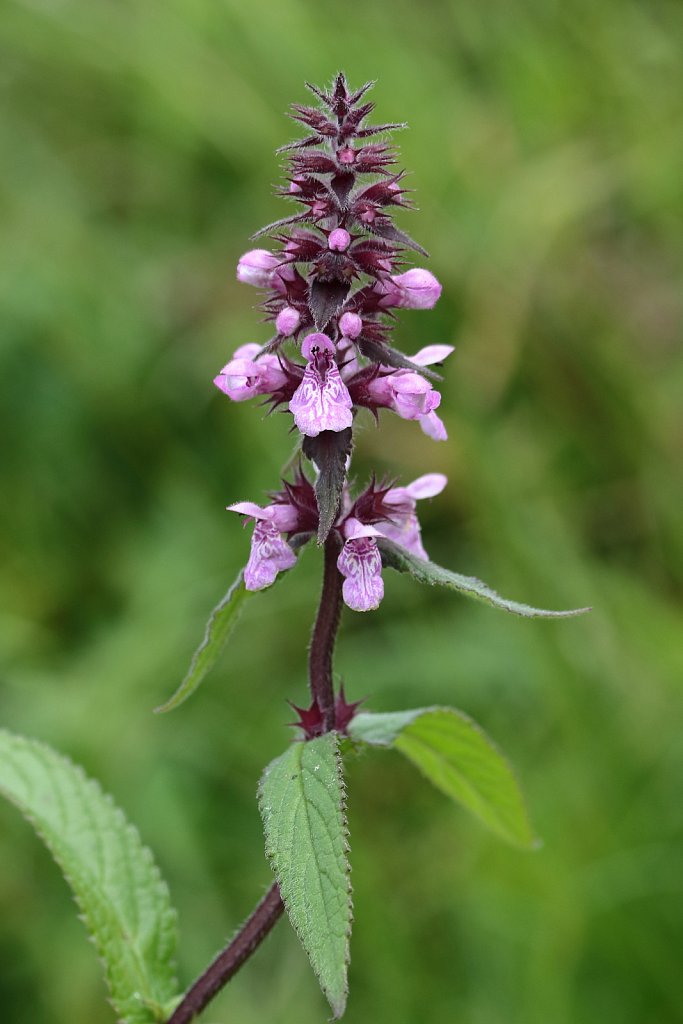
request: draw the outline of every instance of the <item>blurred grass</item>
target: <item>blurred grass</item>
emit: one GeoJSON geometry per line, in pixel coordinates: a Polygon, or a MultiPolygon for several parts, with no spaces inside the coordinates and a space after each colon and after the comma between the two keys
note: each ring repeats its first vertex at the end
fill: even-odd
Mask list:
{"type": "MultiPolygon", "coordinates": [[[[319,560],[311,550],[283,585],[250,604],[221,666],[190,703],[166,718],[149,714],[180,680],[210,609],[245,558],[248,538],[221,510],[272,486],[291,445],[283,423],[214,395],[210,379],[236,345],[265,337],[232,268],[253,230],[282,213],[269,187],[278,172],[273,150],[293,135],[283,109],[304,96],[303,79],[324,82],[341,66],[354,83],[377,77],[377,118],[410,121],[399,142],[422,210],[401,222],[429,248],[445,295],[433,314],[405,314],[398,336],[409,353],[433,340],[457,344],[442,393],[450,443],[436,446],[411,425],[386,418],[359,436],[359,464],[411,476],[444,470],[451,486],[423,512],[426,545],[437,561],[481,577],[512,597],[549,607],[593,603],[592,617],[567,623],[520,622],[388,574],[386,600],[377,615],[345,617],[337,664],[350,694],[378,709],[451,702],[478,718],[518,765],[545,847],[532,857],[503,847],[432,793],[392,754],[362,757],[348,766],[356,905],[348,1021],[490,1024],[668,1024],[682,1020],[683,850],[680,596],[683,583],[680,468],[681,423],[683,11],[675,2],[635,0],[339,4],[320,2],[5,0],[0,18],[1,332],[0,695],[2,724],[45,739],[84,763],[115,794],[159,856],[182,915],[182,980],[189,981],[246,914],[268,880],[254,793],[260,770],[288,742],[286,698],[304,700],[306,635],[318,592],[319,560]]],[[[12,811],[0,807],[0,1005],[11,1024],[110,1022],[98,968],[56,869],[12,811]]],[[[295,936],[284,925],[205,1016],[209,1022],[320,1021],[326,1012],[295,936]]]]}

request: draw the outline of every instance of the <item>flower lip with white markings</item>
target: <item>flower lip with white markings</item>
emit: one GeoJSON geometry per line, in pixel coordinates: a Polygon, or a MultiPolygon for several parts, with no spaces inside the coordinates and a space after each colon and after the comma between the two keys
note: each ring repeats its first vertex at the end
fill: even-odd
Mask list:
{"type": "Polygon", "coordinates": [[[341,377],[339,367],[336,361],[336,346],[326,334],[316,332],[307,336],[302,345],[302,353],[308,360],[302,381],[288,404],[300,433],[314,438],[323,431],[340,432],[351,426],[353,421],[352,401],[347,388],[341,377]]]}

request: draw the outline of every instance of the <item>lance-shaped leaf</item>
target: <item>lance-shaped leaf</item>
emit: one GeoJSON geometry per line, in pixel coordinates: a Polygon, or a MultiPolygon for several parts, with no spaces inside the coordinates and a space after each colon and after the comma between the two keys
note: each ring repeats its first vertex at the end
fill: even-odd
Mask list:
{"type": "Polygon", "coordinates": [[[347,832],[345,817],[345,794],[337,734],[330,733],[307,742],[296,742],[266,769],[259,786],[259,804],[265,830],[266,848],[290,920],[303,945],[336,1018],[344,1012],[347,992],[347,971],[352,914],[347,832]]]}
{"type": "Polygon", "coordinates": [[[157,713],[167,712],[179,706],[196,690],[218,659],[229,636],[236,623],[244,602],[251,592],[245,589],[242,570],[235,581],[220,602],[212,611],[206,626],[203,640],[195,652],[187,673],[177,690],[169,700],[155,709],[157,713]]]}
{"type": "Polygon", "coordinates": [[[306,212],[292,215],[277,220],[266,225],[251,236],[251,240],[255,240],[267,234],[269,234],[282,227],[310,220],[310,215],[307,210],[306,212]]]}
{"type": "Polygon", "coordinates": [[[591,611],[590,607],[567,610],[544,610],[503,598],[479,579],[455,573],[427,560],[420,559],[389,539],[379,538],[378,543],[384,566],[408,573],[420,582],[434,586],[438,585],[462,592],[472,597],[514,614],[526,617],[563,618],[576,616],[591,611]]]}
{"type": "Polygon", "coordinates": [[[414,250],[426,257],[429,255],[426,250],[406,233],[401,230],[389,221],[376,223],[369,226],[371,231],[380,236],[388,240],[394,241],[406,247],[414,250]]]}
{"type": "Polygon", "coordinates": [[[359,713],[354,717],[347,729],[352,739],[376,746],[393,747],[398,750],[419,769],[430,782],[477,817],[497,834],[513,844],[528,848],[536,845],[522,794],[511,766],[484,732],[466,715],[453,709],[436,707],[386,714],[359,713]]]}
{"type": "Polygon", "coordinates": [[[177,993],[173,963],[176,950],[176,915],[170,904],[168,890],[147,848],[142,845],[138,834],[108,796],[73,763],[44,744],[0,731],[0,793],[19,809],[45,843],[71,887],[85,923],[103,964],[112,1004],[124,1024],[151,1024],[165,1020],[177,993]]]}
{"type": "Polygon", "coordinates": [[[441,381],[444,377],[427,367],[416,364],[401,352],[388,345],[369,338],[361,337],[358,342],[361,353],[367,358],[378,363],[400,369],[409,369],[420,374],[426,378],[441,381]]]}
{"type": "Polygon", "coordinates": [[[349,283],[337,280],[321,280],[316,278],[310,286],[309,301],[309,308],[318,331],[322,331],[332,317],[336,315],[341,308],[349,292],[349,283]]]}
{"type": "Polygon", "coordinates": [[[343,487],[346,476],[346,463],[352,449],[352,429],[348,428],[342,431],[323,431],[315,437],[304,437],[302,451],[315,465],[318,471],[318,477],[315,484],[315,491],[319,515],[318,544],[324,543],[338,515],[343,487]]]}

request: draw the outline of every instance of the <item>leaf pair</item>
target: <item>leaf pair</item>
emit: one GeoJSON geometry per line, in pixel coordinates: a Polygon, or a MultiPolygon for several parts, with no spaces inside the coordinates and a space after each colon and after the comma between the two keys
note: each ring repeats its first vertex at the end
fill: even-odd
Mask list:
{"type": "MultiPolygon", "coordinates": [[[[0,793],[17,806],[47,845],[71,887],[104,966],[112,1003],[124,1024],[159,1024],[167,1018],[178,998],[173,966],[177,943],[176,918],[167,890],[149,851],[109,797],[74,764],[45,745],[0,731],[0,793]]],[[[295,742],[266,769],[259,790],[259,804],[264,823],[266,847],[286,909],[336,1017],[345,1010],[352,911],[344,787],[339,734],[331,733],[307,742],[295,742]]],[[[390,714],[358,714],[348,726],[352,742],[398,749],[436,786],[504,838],[520,846],[531,847],[534,842],[520,790],[509,765],[482,731],[466,716],[447,708],[428,708],[390,714]]]]}
{"type": "MultiPolygon", "coordinates": [[[[264,825],[267,852],[290,920],[306,951],[335,1017],[340,1017],[345,1009],[352,911],[344,787],[338,734],[331,733],[307,742],[296,742],[266,769],[259,790],[259,803],[264,825]]],[[[348,727],[351,740],[372,746],[394,747],[412,762],[437,788],[467,809],[501,837],[518,846],[532,848],[535,843],[521,792],[510,766],[490,740],[466,715],[449,708],[427,708],[388,714],[358,713],[348,727]]]]}
{"type": "MultiPolygon", "coordinates": [[[[479,579],[459,574],[413,555],[404,548],[386,538],[379,538],[378,543],[384,566],[410,575],[419,582],[455,590],[505,611],[525,617],[567,618],[579,615],[591,610],[587,608],[555,611],[537,608],[504,598],[479,579]]],[[[244,601],[250,592],[246,591],[241,573],[210,615],[202,642],[193,657],[187,674],[173,696],[155,710],[159,712],[167,712],[179,706],[196,690],[218,659],[241,611],[244,601]]],[[[321,517],[321,530],[329,530],[336,516],[347,451],[344,431],[337,436],[339,440],[331,447],[327,444],[326,433],[320,436],[320,444],[306,453],[324,466],[315,488],[321,509],[327,510],[321,517]]]]}

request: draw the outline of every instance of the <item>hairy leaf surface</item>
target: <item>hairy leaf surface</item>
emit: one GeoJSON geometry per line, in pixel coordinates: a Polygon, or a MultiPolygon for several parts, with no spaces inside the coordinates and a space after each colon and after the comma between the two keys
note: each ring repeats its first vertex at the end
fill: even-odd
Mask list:
{"type": "Polygon", "coordinates": [[[501,597],[498,593],[477,578],[458,574],[428,561],[419,558],[397,544],[385,538],[378,538],[378,546],[381,552],[383,565],[401,572],[406,572],[420,582],[432,585],[438,585],[462,592],[511,613],[526,617],[566,618],[576,616],[591,611],[590,607],[559,611],[539,609],[501,597]]]}
{"type": "Polygon", "coordinates": [[[347,297],[350,287],[348,282],[336,280],[321,280],[317,278],[311,283],[309,295],[309,308],[318,331],[323,331],[330,319],[338,313],[347,297]]]}
{"type": "Polygon", "coordinates": [[[386,714],[360,713],[352,719],[347,731],[352,739],[378,746],[393,747],[410,760],[435,786],[475,815],[496,833],[513,844],[529,848],[535,843],[523,797],[511,766],[483,730],[467,716],[454,709],[434,707],[386,714]]]}
{"type": "Polygon", "coordinates": [[[335,1016],[340,1017],[345,1008],[347,989],[347,970],[352,913],[345,806],[345,795],[337,735],[330,733],[308,742],[296,742],[266,769],[259,788],[259,802],[266,838],[266,852],[274,871],[289,918],[303,945],[335,1016]]]}
{"type": "Polygon", "coordinates": [[[94,780],[88,779],[80,768],[46,745],[0,730],[0,792],[21,811],[47,846],[72,889],[84,921],[102,960],[112,1004],[124,1024],[148,1024],[165,1020],[170,1005],[177,993],[173,967],[177,941],[175,912],[171,907],[168,890],[148,849],[143,846],[137,832],[94,780]]]}
{"type": "Polygon", "coordinates": [[[352,429],[349,427],[342,431],[323,431],[315,437],[305,437],[302,448],[303,452],[315,465],[318,470],[318,477],[315,484],[315,491],[319,514],[318,543],[323,544],[328,536],[338,514],[344,482],[346,478],[346,461],[352,450],[352,429]]]}

